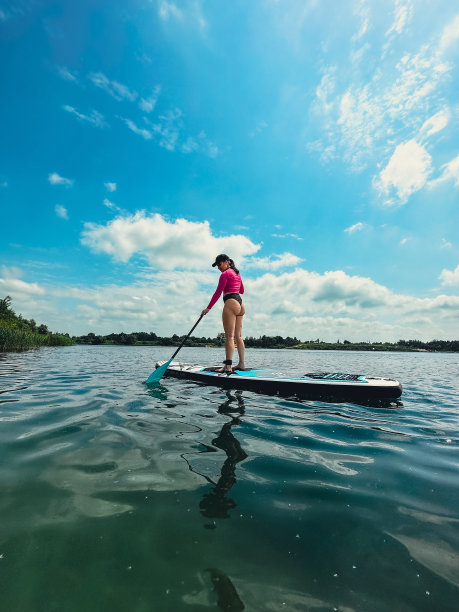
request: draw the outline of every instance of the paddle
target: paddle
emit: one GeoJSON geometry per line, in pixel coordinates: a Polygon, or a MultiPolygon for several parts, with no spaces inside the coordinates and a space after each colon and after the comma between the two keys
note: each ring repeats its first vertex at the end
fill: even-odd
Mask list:
{"type": "Polygon", "coordinates": [[[186,341],[197,326],[203,317],[203,315],[201,315],[195,324],[174,353],[169,361],[155,369],[150,375],[146,381],[147,384],[152,383],[159,382],[166,371],[170,364],[181,348],[182,348],[186,341]]]}

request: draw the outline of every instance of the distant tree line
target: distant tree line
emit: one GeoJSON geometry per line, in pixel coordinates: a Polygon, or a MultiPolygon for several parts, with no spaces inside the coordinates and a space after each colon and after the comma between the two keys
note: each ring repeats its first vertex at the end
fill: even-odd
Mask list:
{"type": "Polygon", "coordinates": [[[440,352],[459,352],[459,340],[450,341],[434,340],[425,342],[418,340],[399,340],[395,343],[385,342],[351,342],[347,340],[339,341],[335,343],[330,343],[317,340],[312,340],[298,344],[295,348],[314,350],[340,350],[363,351],[417,351],[440,352]]]}
{"type": "Polygon", "coordinates": [[[68,334],[52,333],[45,324],[38,325],[34,319],[29,319],[23,318],[21,314],[17,315],[13,310],[11,305],[12,301],[10,296],[0,299],[0,352],[25,350],[42,346],[55,346],[70,345],[74,343],[68,334]]]}
{"type": "Polygon", "coordinates": [[[244,339],[246,347],[253,348],[290,348],[299,345],[301,341],[294,337],[287,336],[286,338],[279,336],[268,336],[264,335],[257,338],[250,336],[244,339]]]}
{"type": "MultiPolygon", "coordinates": [[[[81,336],[74,336],[73,339],[77,344],[85,344],[98,345],[103,344],[130,345],[144,345],[175,346],[179,344],[185,336],[179,336],[175,334],[170,337],[159,336],[153,332],[112,333],[107,335],[98,335],[91,333],[81,336]]],[[[245,338],[245,343],[246,347],[255,348],[284,348],[293,347],[301,342],[296,338],[276,336],[272,337],[263,335],[258,338],[250,337],[245,338]]],[[[194,346],[219,347],[224,344],[225,338],[223,333],[219,333],[215,338],[191,336],[187,341],[187,346],[194,346]]]]}
{"type": "Polygon", "coordinates": [[[402,347],[407,347],[411,349],[418,349],[431,351],[436,352],[459,352],[459,340],[448,341],[438,340],[433,340],[428,342],[424,342],[417,340],[399,340],[397,344],[402,347]]]}
{"type": "MultiPolygon", "coordinates": [[[[459,340],[453,341],[434,340],[426,342],[418,340],[400,340],[396,343],[382,342],[351,342],[347,340],[339,341],[335,343],[325,342],[319,339],[302,341],[295,337],[288,337],[262,335],[258,337],[249,336],[244,339],[247,348],[264,348],[273,349],[292,348],[310,350],[337,350],[370,351],[418,351],[441,352],[459,352],[459,340]]],[[[138,332],[126,333],[122,332],[105,335],[98,335],[91,333],[81,336],[75,336],[71,339],[78,344],[95,345],[102,345],[106,344],[113,345],[137,346],[141,345],[160,346],[178,346],[185,336],[179,336],[175,334],[169,337],[160,336],[153,332],[138,332]]],[[[225,338],[223,333],[219,333],[215,338],[192,336],[187,340],[187,346],[194,347],[220,347],[224,345],[225,338]]]]}
{"type": "MultiPolygon", "coordinates": [[[[105,344],[114,345],[123,345],[128,346],[139,345],[162,346],[175,346],[181,342],[186,335],[180,336],[175,334],[170,337],[160,336],[153,332],[112,333],[107,335],[97,335],[91,332],[90,334],[79,336],[73,336],[73,340],[78,344],[101,345],[105,344]]],[[[224,342],[224,334],[218,334],[217,338],[191,336],[187,341],[187,346],[221,346],[224,342]]]]}

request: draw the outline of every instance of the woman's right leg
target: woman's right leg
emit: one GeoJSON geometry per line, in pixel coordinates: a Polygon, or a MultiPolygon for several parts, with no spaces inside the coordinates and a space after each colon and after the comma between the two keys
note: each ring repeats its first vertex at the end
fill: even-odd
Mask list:
{"type": "Polygon", "coordinates": [[[242,336],[242,329],[243,317],[245,313],[245,308],[242,303],[240,313],[236,316],[235,333],[235,340],[238,353],[239,359],[237,366],[235,366],[235,369],[245,369],[245,345],[242,336]]]}
{"type": "MultiPolygon", "coordinates": [[[[230,299],[224,304],[222,315],[222,318],[225,335],[225,352],[226,360],[232,360],[235,346],[234,345],[235,332],[237,319],[237,314],[240,310],[240,306],[236,300],[230,299]]],[[[231,372],[233,366],[225,364],[224,368],[221,370],[231,372]]]]}

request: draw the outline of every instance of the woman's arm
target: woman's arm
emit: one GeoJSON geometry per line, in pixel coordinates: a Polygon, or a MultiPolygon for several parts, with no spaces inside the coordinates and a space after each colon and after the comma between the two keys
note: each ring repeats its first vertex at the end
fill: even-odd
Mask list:
{"type": "Polygon", "coordinates": [[[226,285],[227,281],[227,275],[226,271],[222,273],[221,273],[219,281],[217,288],[210,301],[207,307],[207,310],[210,310],[213,306],[218,300],[226,285]]]}

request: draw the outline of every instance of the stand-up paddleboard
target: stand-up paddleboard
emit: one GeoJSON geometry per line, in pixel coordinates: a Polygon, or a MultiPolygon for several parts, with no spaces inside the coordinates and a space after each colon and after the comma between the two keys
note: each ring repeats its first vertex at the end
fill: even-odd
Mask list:
{"type": "MultiPolygon", "coordinates": [[[[273,370],[262,369],[236,370],[229,374],[217,371],[220,367],[208,367],[177,362],[171,362],[164,374],[166,376],[185,379],[204,384],[216,386],[227,389],[247,390],[268,394],[314,398],[336,397],[342,399],[371,400],[390,400],[399,398],[402,393],[402,386],[399,381],[390,379],[356,374],[332,373],[308,373],[301,377],[289,376],[273,370]]],[[[160,367],[167,362],[157,362],[156,367],[160,367]]]]}

